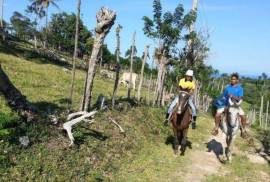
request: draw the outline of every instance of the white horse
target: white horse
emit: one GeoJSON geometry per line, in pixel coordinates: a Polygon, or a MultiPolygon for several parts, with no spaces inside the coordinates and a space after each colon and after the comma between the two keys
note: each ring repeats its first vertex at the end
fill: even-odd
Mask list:
{"type": "Polygon", "coordinates": [[[231,161],[231,152],[233,147],[233,143],[239,130],[240,126],[239,108],[241,103],[242,103],[242,100],[241,100],[237,102],[233,102],[230,98],[229,101],[229,106],[225,112],[225,114],[221,122],[221,129],[224,133],[226,136],[226,143],[227,145],[225,150],[225,154],[228,161],[231,161]]]}

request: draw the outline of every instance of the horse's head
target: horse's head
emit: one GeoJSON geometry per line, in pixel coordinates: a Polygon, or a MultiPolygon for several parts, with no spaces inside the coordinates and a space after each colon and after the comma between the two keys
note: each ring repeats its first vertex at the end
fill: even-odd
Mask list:
{"type": "Polygon", "coordinates": [[[189,97],[190,97],[189,93],[184,91],[180,91],[179,95],[178,96],[178,101],[177,114],[181,114],[185,111],[186,105],[187,107],[189,97]]]}
{"type": "Polygon", "coordinates": [[[240,103],[233,102],[230,98],[229,100],[229,105],[227,115],[227,120],[232,127],[234,127],[238,125],[239,115],[239,109],[240,103]]]}

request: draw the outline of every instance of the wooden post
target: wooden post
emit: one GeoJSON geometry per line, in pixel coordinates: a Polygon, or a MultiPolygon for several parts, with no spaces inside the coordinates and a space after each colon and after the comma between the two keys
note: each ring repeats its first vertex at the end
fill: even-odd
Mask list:
{"type": "Polygon", "coordinates": [[[148,85],[148,92],[147,90],[148,94],[147,92],[148,98],[147,96],[148,100],[147,98],[148,102],[147,100],[148,105],[150,105],[150,91],[152,83],[152,75],[151,73],[150,79],[148,85]]]}
{"type": "MultiPolygon", "coordinates": [[[[193,11],[197,12],[198,6],[198,0],[193,0],[192,9],[193,11]]],[[[193,32],[195,29],[195,22],[194,22],[189,26],[188,30],[189,28],[188,32],[189,30],[189,34],[193,32]]],[[[192,39],[189,39],[187,43],[189,45],[187,46],[188,48],[189,51],[193,42],[192,39]]],[[[192,61],[190,59],[189,61],[187,57],[185,61],[187,66],[190,62],[192,61]]]]}
{"type": "Polygon", "coordinates": [[[116,29],[117,46],[116,49],[116,75],[114,87],[113,91],[112,102],[112,107],[114,107],[115,103],[115,99],[117,91],[119,79],[120,69],[120,31],[122,27],[120,26],[122,25],[118,25],[116,29]]]}
{"type": "Polygon", "coordinates": [[[138,88],[137,97],[138,101],[140,101],[141,94],[141,90],[143,82],[143,78],[144,70],[145,63],[147,59],[148,55],[149,46],[148,44],[145,48],[144,52],[144,56],[142,64],[141,72],[140,76],[140,80],[138,88]]]}
{"type": "Polygon", "coordinates": [[[129,80],[128,93],[128,98],[130,98],[131,90],[132,79],[133,65],[134,50],[135,46],[135,40],[136,32],[134,32],[133,36],[132,47],[130,59],[130,76],[129,80]]]}
{"type": "Polygon", "coordinates": [[[4,27],[5,29],[3,21],[4,7],[4,0],[1,0],[1,10],[0,25],[0,29],[2,36],[2,40],[5,41],[5,34],[4,27]]]}
{"type": "Polygon", "coordinates": [[[0,1],[1,5],[1,15],[0,24],[2,31],[4,26],[3,23],[3,14],[4,4],[4,0],[2,0],[0,1]]]}
{"type": "Polygon", "coordinates": [[[267,129],[268,123],[268,116],[269,112],[268,114],[269,110],[269,101],[267,101],[266,114],[265,127],[265,129],[267,129]]]}
{"type": "Polygon", "coordinates": [[[73,55],[73,59],[72,76],[72,81],[71,86],[70,95],[69,110],[72,106],[73,97],[74,87],[75,77],[76,67],[77,51],[78,44],[79,30],[80,11],[81,4],[81,0],[78,0],[77,9],[76,23],[75,38],[75,42],[73,55]]]}
{"type": "Polygon", "coordinates": [[[100,11],[98,12],[96,17],[97,19],[97,24],[95,30],[95,39],[91,56],[89,60],[88,73],[87,72],[86,86],[84,90],[84,98],[82,102],[83,106],[81,107],[84,111],[88,111],[91,103],[92,94],[92,90],[94,82],[95,72],[96,74],[96,68],[98,57],[98,55],[103,44],[105,38],[108,33],[113,25],[116,18],[116,13],[107,8],[103,7],[102,7],[100,11]]]}
{"type": "Polygon", "coordinates": [[[157,86],[158,79],[159,78],[157,78],[154,85],[155,87],[154,93],[153,106],[154,106],[156,102],[155,97],[156,99],[157,89],[158,84],[157,86]]]}
{"type": "Polygon", "coordinates": [[[263,120],[262,122],[263,108],[263,101],[264,103],[263,98],[263,94],[261,97],[261,101],[260,114],[259,118],[260,122],[260,127],[262,127],[262,124],[263,120]]]}

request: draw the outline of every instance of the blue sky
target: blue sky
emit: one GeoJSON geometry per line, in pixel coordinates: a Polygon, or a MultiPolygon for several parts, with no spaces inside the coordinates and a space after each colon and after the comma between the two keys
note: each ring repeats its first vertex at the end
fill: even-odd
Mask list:
{"type": "MultiPolygon", "coordinates": [[[[211,51],[209,59],[206,62],[222,72],[238,72],[245,75],[256,75],[264,72],[270,75],[270,9],[270,0],[199,0],[199,15],[196,27],[197,29],[208,30],[210,33],[210,40],[209,40],[211,51]]],[[[150,43],[152,48],[156,45],[144,35],[142,30],[143,24],[142,17],[146,15],[152,17],[152,0],[82,0],[82,9],[81,11],[82,19],[89,29],[93,29],[95,25],[95,14],[102,6],[106,6],[117,12],[116,26],[119,22],[123,27],[121,34],[121,51],[123,55],[131,43],[131,38],[134,31],[137,33],[136,40],[136,44],[138,51],[138,55],[141,56],[145,45],[150,43]]],[[[4,19],[8,20],[14,11],[24,12],[29,0],[5,0],[4,15],[4,19]]],[[[189,10],[192,4],[192,0],[161,0],[164,12],[168,10],[173,11],[178,3],[182,3],[185,9],[189,10]]],[[[76,6],[77,0],[58,0],[57,3],[62,11],[72,12],[76,12],[76,6]]],[[[105,40],[110,50],[114,52],[115,46],[115,26],[105,40]]],[[[59,12],[60,11],[53,7],[49,9],[49,13],[59,12]]]]}

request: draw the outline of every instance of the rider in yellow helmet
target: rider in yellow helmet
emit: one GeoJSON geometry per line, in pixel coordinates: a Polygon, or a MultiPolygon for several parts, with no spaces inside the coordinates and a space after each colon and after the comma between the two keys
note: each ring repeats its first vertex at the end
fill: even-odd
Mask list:
{"type": "MultiPolygon", "coordinates": [[[[196,112],[196,108],[193,102],[193,100],[192,95],[194,91],[196,86],[195,82],[193,78],[194,74],[193,75],[193,70],[188,70],[185,75],[185,77],[180,80],[179,83],[179,88],[182,90],[186,90],[190,95],[188,103],[191,108],[192,112],[192,129],[195,129],[196,127],[196,116],[197,116],[196,112]]],[[[172,102],[168,109],[166,117],[166,119],[164,122],[165,125],[167,125],[170,118],[173,110],[176,105],[177,105],[178,101],[178,97],[175,97],[175,98],[172,102]]]]}

